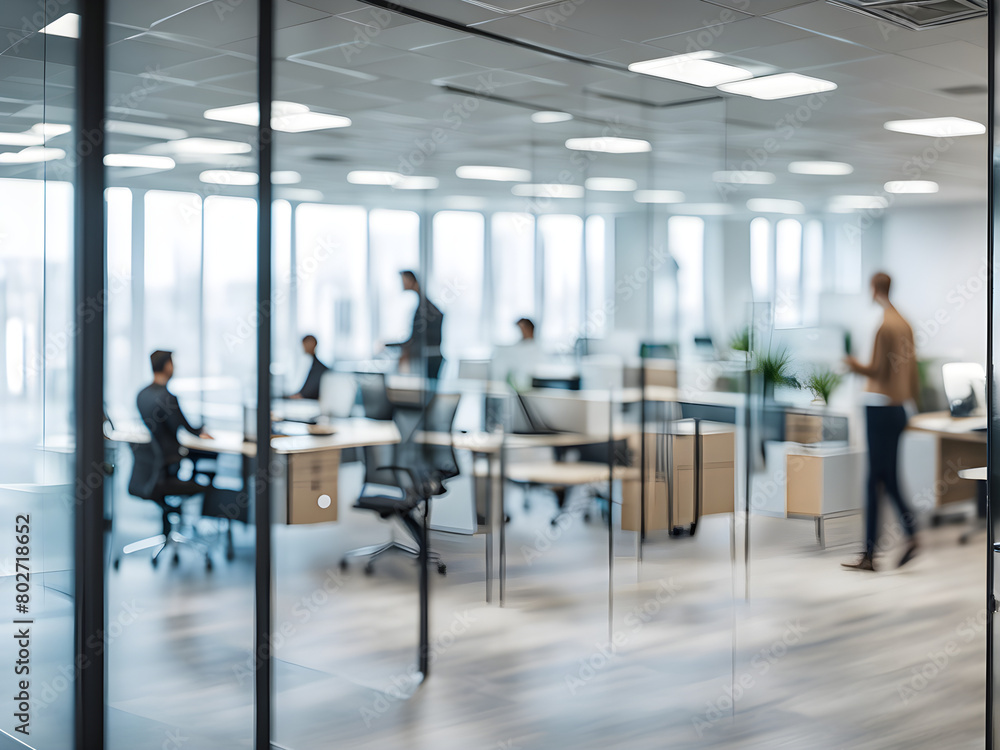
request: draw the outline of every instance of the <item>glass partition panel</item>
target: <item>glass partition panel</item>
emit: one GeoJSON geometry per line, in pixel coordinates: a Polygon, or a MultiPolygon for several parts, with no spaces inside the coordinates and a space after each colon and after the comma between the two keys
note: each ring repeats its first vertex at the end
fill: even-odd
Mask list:
{"type": "Polygon", "coordinates": [[[109,511],[106,632],[107,680],[107,747],[134,750],[184,746],[229,747],[251,745],[254,706],[253,593],[254,539],[249,524],[249,459],[246,405],[256,394],[256,306],[257,166],[255,129],[219,119],[213,110],[233,106],[256,107],[257,3],[164,4],[109,1],[105,176],[108,187],[108,342],[105,386],[109,511]]]}
{"type": "Polygon", "coordinates": [[[0,67],[5,71],[4,114],[0,144],[0,315],[0,419],[5,426],[0,441],[0,536],[3,552],[0,588],[3,617],[3,644],[0,651],[6,670],[6,704],[0,728],[4,744],[46,750],[70,747],[73,741],[74,693],[77,672],[74,657],[75,585],[73,524],[76,492],[74,449],[74,335],[77,325],[74,298],[74,205],[76,150],[82,140],[75,131],[74,83],[77,41],[42,32],[51,22],[70,21],[80,10],[76,2],[40,6],[36,3],[14,1],[0,9],[0,25],[4,30],[0,67]]]}

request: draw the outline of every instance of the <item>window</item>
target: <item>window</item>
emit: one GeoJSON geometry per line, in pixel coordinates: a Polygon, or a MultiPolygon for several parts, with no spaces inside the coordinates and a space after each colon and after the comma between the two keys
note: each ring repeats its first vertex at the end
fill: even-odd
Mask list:
{"type": "Polygon", "coordinates": [[[277,200],[272,203],[272,233],[273,241],[272,284],[274,291],[272,317],[272,375],[274,379],[273,388],[275,393],[293,393],[299,385],[288,381],[291,374],[288,368],[290,363],[295,362],[301,350],[300,337],[292,308],[294,297],[294,258],[291,245],[292,229],[292,206],[287,200],[277,200]]]}
{"type": "Polygon", "coordinates": [[[535,299],[535,219],[528,213],[494,213],[491,218],[491,253],[493,273],[494,327],[494,342],[498,344],[512,344],[520,338],[515,322],[522,317],[534,318],[536,314],[535,299]]]}
{"type": "Polygon", "coordinates": [[[688,340],[697,334],[703,333],[705,329],[704,243],[704,220],[698,217],[684,216],[673,216],[668,221],[668,248],[678,267],[678,284],[681,339],[688,340]]]}
{"type": "Polygon", "coordinates": [[[446,360],[482,355],[482,294],[483,290],[485,221],[483,214],[463,211],[440,211],[433,216],[433,236],[432,274],[425,291],[428,298],[443,311],[444,317],[442,349],[446,360]]]}
{"type": "Polygon", "coordinates": [[[836,249],[834,275],[835,279],[835,291],[840,294],[856,294],[861,292],[863,285],[861,233],[844,231],[842,227],[838,227],[842,230],[836,233],[836,249]]]}
{"type": "Polygon", "coordinates": [[[203,314],[204,358],[203,375],[207,377],[234,377],[239,379],[240,393],[247,399],[251,398],[254,389],[256,368],[256,330],[258,322],[268,325],[268,318],[258,314],[256,301],[257,259],[257,201],[249,198],[213,196],[204,200],[204,275],[203,314]]]}
{"type": "MultiPolygon", "coordinates": [[[[105,190],[107,225],[107,278],[106,353],[105,388],[109,402],[114,401],[116,406],[124,406],[138,390],[142,352],[133,352],[132,341],[132,322],[133,316],[131,290],[132,272],[132,191],[126,188],[112,187],[105,190]]],[[[143,377],[148,373],[145,369],[140,373],[143,377]]]]}
{"type": "Polygon", "coordinates": [[[803,240],[803,322],[808,325],[818,325],[820,316],[820,297],[823,290],[823,227],[821,222],[817,220],[812,220],[806,223],[803,240]]]}
{"type": "Polygon", "coordinates": [[[589,339],[603,337],[607,328],[609,309],[608,305],[607,270],[607,224],[603,216],[589,216],[586,221],[586,242],[587,304],[586,335],[589,339]]]}
{"type": "Polygon", "coordinates": [[[375,316],[377,337],[383,343],[394,343],[406,340],[410,335],[413,316],[417,302],[416,295],[404,293],[401,286],[400,271],[407,270],[419,271],[420,261],[420,220],[418,214],[411,211],[377,209],[370,212],[369,219],[371,288],[373,289],[375,302],[373,310],[375,316]]]}
{"type": "Polygon", "coordinates": [[[793,219],[783,219],[777,223],[775,233],[776,237],[775,248],[775,304],[774,317],[776,327],[794,327],[802,324],[802,223],[793,219]]]}
{"type": "Polygon", "coordinates": [[[202,200],[197,194],[149,190],[145,195],[144,250],[144,356],[157,349],[174,351],[174,364],[178,377],[200,376],[201,372],[201,274],[202,200]]]}
{"type": "Polygon", "coordinates": [[[541,338],[563,346],[572,346],[578,338],[586,333],[582,327],[581,314],[583,235],[583,220],[577,215],[547,215],[538,218],[539,234],[544,255],[543,313],[542,317],[541,338]]]}
{"type": "Polygon", "coordinates": [[[752,220],[750,226],[750,273],[751,287],[754,300],[761,302],[769,300],[771,287],[770,280],[771,268],[770,264],[771,248],[771,225],[769,220],[763,217],[757,217],[752,220]]]}
{"type": "Polygon", "coordinates": [[[313,333],[318,338],[318,355],[330,365],[333,359],[362,359],[372,356],[367,284],[367,216],[364,208],[353,206],[337,206],[314,204],[301,204],[296,211],[296,275],[298,283],[297,315],[301,334],[313,333]]]}

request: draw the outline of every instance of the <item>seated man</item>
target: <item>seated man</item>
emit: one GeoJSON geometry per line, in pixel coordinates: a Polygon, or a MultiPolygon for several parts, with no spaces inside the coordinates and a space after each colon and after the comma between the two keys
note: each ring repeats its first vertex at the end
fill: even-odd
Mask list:
{"type": "Polygon", "coordinates": [[[303,385],[297,393],[290,395],[291,399],[305,399],[318,400],[320,396],[320,386],[323,375],[329,371],[328,367],[318,359],[316,352],[317,340],[315,336],[308,334],[302,338],[302,346],[304,351],[311,359],[311,365],[303,385]]]}
{"type": "Polygon", "coordinates": [[[521,318],[516,323],[522,338],[511,346],[498,348],[494,361],[494,378],[506,381],[516,392],[531,390],[533,377],[538,367],[546,363],[547,358],[535,336],[535,325],[529,318],[521,318]]]}
{"type": "MultiPolygon", "coordinates": [[[[137,406],[143,422],[150,432],[153,439],[159,447],[164,461],[163,475],[157,479],[158,485],[164,495],[187,495],[201,493],[205,488],[193,481],[178,479],[178,471],[183,455],[177,435],[178,429],[183,428],[192,434],[205,439],[212,439],[211,435],[202,428],[192,427],[181,410],[177,398],[166,387],[173,374],[172,352],[156,350],[150,356],[153,373],[153,382],[142,390],[137,397],[137,406]]],[[[164,534],[170,529],[164,514],[164,534]]]]}

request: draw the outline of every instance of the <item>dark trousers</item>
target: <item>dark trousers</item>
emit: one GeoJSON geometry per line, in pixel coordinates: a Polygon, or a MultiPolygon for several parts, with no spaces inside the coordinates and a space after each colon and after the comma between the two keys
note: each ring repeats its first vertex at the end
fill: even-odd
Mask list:
{"type": "Polygon", "coordinates": [[[914,513],[903,498],[898,484],[898,457],[900,437],[908,422],[904,406],[867,406],[866,411],[869,471],[867,486],[866,525],[866,553],[872,556],[877,545],[880,495],[882,488],[895,505],[907,535],[911,540],[916,534],[916,525],[914,513]]]}

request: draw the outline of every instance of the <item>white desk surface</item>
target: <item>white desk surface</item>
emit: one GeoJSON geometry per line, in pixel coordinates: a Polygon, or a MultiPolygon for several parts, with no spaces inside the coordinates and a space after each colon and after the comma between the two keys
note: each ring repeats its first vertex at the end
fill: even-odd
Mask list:
{"type": "MultiPolygon", "coordinates": [[[[299,453],[334,449],[339,450],[370,445],[384,445],[399,442],[400,436],[394,423],[360,418],[350,418],[332,422],[336,430],[332,435],[279,436],[272,438],[272,449],[279,454],[299,453]]],[[[185,433],[180,433],[179,442],[187,448],[209,452],[231,454],[241,454],[250,458],[256,454],[256,445],[244,441],[242,433],[235,431],[215,431],[210,441],[185,433]]],[[[106,432],[106,437],[112,441],[130,443],[144,443],[149,441],[149,433],[144,428],[127,427],[106,432]]]]}
{"type": "Polygon", "coordinates": [[[987,467],[977,467],[974,468],[959,470],[958,474],[960,478],[970,480],[987,481],[987,467]]]}
{"type": "Polygon", "coordinates": [[[954,418],[946,411],[919,413],[909,420],[908,429],[933,433],[943,436],[985,443],[986,439],[987,416],[977,417],[954,418]]]}
{"type": "MultiPolygon", "coordinates": [[[[507,478],[513,481],[562,486],[572,486],[608,481],[608,465],[604,463],[590,462],[574,462],[532,461],[534,462],[513,463],[507,466],[507,478]]],[[[639,467],[629,467],[615,466],[612,475],[614,479],[639,479],[639,467]]]]}

